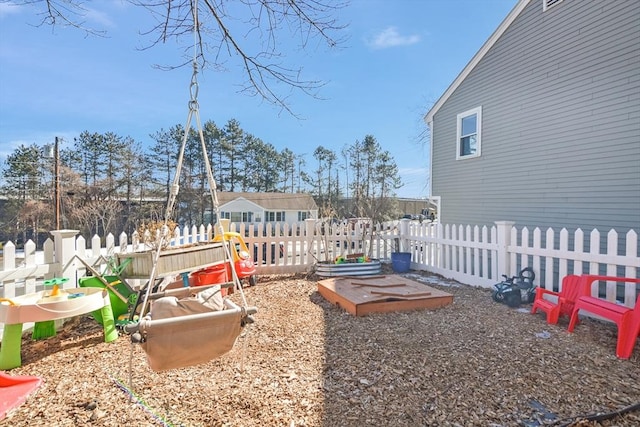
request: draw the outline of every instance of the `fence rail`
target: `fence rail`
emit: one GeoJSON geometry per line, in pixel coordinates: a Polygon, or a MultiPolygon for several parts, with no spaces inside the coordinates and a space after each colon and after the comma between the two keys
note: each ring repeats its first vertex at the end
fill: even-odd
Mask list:
{"type": "MultiPolygon", "coordinates": [[[[359,252],[387,263],[394,251],[411,252],[412,269],[431,272],[470,285],[488,287],[501,280],[502,275],[512,276],[525,267],[532,267],[536,275],[536,285],[557,290],[562,278],[568,274],[605,274],[611,276],[640,277],[640,263],[637,233],[633,229],[622,235],[614,230],[604,233],[594,230],[587,234],[579,229],[571,233],[567,230],[517,228],[514,222],[498,221],[492,226],[451,225],[403,220],[380,224],[325,223],[310,219],[297,224],[238,224],[231,227],[244,235],[249,248],[254,248],[258,261],[256,267],[258,274],[286,274],[312,271],[318,262],[331,262],[338,256],[359,252]]],[[[26,243],[23,251],[18,252],[12,242],[5,243],[0,268],[0,296],[6,298],[42,290],[42,281],[55,277],[69,277],[68,287],[74,287],[79,278],[86,275],[85,262],[102,272],[107,270],[116,253],[127,253],[145,250],[144,236],[120,234],[117,240],[111,233],[103,238],[95,236],[88,242],[74,230],[55,230],[39,252],[32,240],[26,243]]],[[[171,246],[211,241],[214,227],[202,225],[175,229],[171,246]]],[[[621,287],[607,283],[604,297],[632,307],[639,290],[630,283],[621,287]]]]}

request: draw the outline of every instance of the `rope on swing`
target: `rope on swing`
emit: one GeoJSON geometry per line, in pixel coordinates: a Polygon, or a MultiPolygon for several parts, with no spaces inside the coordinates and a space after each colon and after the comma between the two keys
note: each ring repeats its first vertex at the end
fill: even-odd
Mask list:
{"type": "MultiPolygon", "coordinates": [[[[145,319],[152,295],[152,290],[157,279],[157,268],[161,250],[170,240],[168,222],[174,210],[177,196],[179,192],[179,183],[186,145],[194,118],[205,164],[209,189],[215,215],[217,228],[216,232],[224,237],[224,228],[220,220],[221,216],[216,184],[207,151],[199,112],[198,95],[198,30],[199,26],[197,4],[198,0],[192,0],[192,10],[194,25],[194,40],[193,71],[189,89],[190,97],[188,105],[189,109],[183,136],[178,156],[175,175],[171,186],[164,217],[164,224],[160,233],[154,255],[149,279],[140,311],[140,321],[135,325],[127,326],[127,332],[136,331],[137,339],[132,336],[129,366],[129,383],[131,389],[133,364],[133,342],[143,342],[140,338],[140,325],[147,325],[146,333],[151,333],[150,325],[154,323],[158,325],[165,325],[172,322],[171,318],[156,321],[151,319],[145,319]]],[[[197,324],[202,329],[202,319],[210,319],[219,325],[225,322],[234,322],[233,327],[237,326],[235,337],[232,337],[234,343],[240,327],[252,322],[248,315],[256,312],[255,307],[249,307],[232,258],[230,246],[222,237],[222,246],[224,251],[225,263],[229,263],[233,278],[234,286],[239,292],[242,302],[241,307],[234,304],[229,300],[224,301],[224,308],[232,308],[228,312],[224,310],[216,312],[195,314],[177,317],[175,323],[197,324]]],[[[224,331],[228,337],[231,332],[224,331]]]]}
{"type": "MultiPolygon", "coordinates": [[[[166,239],[170,240],[168,233],[168,222],[173,212],[179,189],[179,183],[181,171],[184,160],[184,154],[193,118],[195,117],[197,134],[199,138],[206,170],[210,196],[212,200],[217,228],[216,232],[224,237],[224,228],[220,220],[221,215],[217,191],[217,185],[214,178],[205,142],[199,110],[198,95],[199,87],[197,79],[198,71],[198,49],[198,30],[199,26],[198,15],[198,0],[192,0],[192,11],[194,23],[194,50],[192,63],[193,69],[189,90],[190,94],[189,109],[177,163],[176,171],[165,210],[164,223],[160,236],[160,241],[157,245],[153,260],[153,264],[145,297],[142,304],[141,314],[145,314],[151,292],[152,285],[157,278],[157,264],[166,239]]],[[[225,258],[225,262],[229,262],[231,266],[232,277],[235,287],[239,290],[243,307],[247,307],[247,302],[231,256],[229,245],[224,243],[224,238],[222,239],[225,258]]]]}

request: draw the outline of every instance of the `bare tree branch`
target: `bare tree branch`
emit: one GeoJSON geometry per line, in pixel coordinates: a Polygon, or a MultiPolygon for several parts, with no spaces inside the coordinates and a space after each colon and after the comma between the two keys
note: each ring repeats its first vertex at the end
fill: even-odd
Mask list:
{"type": "MultiPolygon", "coordinates": [[[[202,0],[197,31],[197,56],[203,68],[207,66],[218,69],[225,69],[228,60],[237,58],[246,78],[239,91],[252,96],[258,96],[295,116],[289,105],[289,97],[282,88],[289,88],[289,93],[299,91],[317,99],[317,91],[326,83],[319,80],[305,80],[302,76],[302,69],[290,67],[284,64],[284,56],[280,48],[283,38],[293,35],[299,38],[299,49],[307,48],[311,40],[315,39],[331,48],[337,47],[343,40],[335,38],[330,34],[339,34],[345,27],[338,24],[332,14],[346,6],[346,2],[331,2],[323,0],[202,0]],[[251,52],[251,44],[247,40],[258,42],[259,50],[251,52]],[[210,63],[205,59],[213,57],[210,63]]],[[[151,2],[144,0],[129,0],[134,4],[144,7],[163,19],[146,34],[157,34],[150,47],[172,38],[180,38],[193,32],[192,0],[164,1],[151,2]]],[[[186,61],[178,66],[187,65],[186,61]]]]}
{"type": "MultiPolygon", "coordinates": [[[[318,90],[326,84],[323,80],[303,79],[302,68],[286,65],[284,52],[285,46],[297,39],[297,49],[308,49],[312,40],[317,40],[319,45],[335,48],[345,40],[336,37],[347,26],[338,24],[334,14],[348,5],[348,0],[125,0],[134,5],[145,9],[156,19],[156,24],[140,33],[151,38],[151,43],[141,49],[145,50],[173,39],[179,42],[187,36],[195,39],[186,44],[184,62],[171,65],[155,65],[163,69],[177,68],[191,64],[194,57],[202,69],[226,70],[229,65],[239,67],[245,79],[240,85],[239,92],[259,97],[289,113],[296,116],[289,104],[290,96],[296,91],[318,99],[318,90]],[[193,11],[196,4],[198,11],[198,26],[194,34],[194,20],[193,11]],[[194,49],[194,53],[190,55],[189,49],[194,49]]],[[[41,6],[42,25],[57,25],[72,26],[93,35],[104,35],[104,32],[86,27],[84,19],[89,11],[83,0],[15,0],[10,3],[21,5],[41,6]]],[[[11,0],[0,0],[6,4],[11,0]]]]}
{"type": "Polygon", "coordinates": [[[17,6],[31,6],[42,9],[36,13],[41,17],[41,22],[35,26],[42,26],[46,25],[57,26],[67,26],[76,28],[84,32],[86,36],[90,35],[103,37],[106,36],[106,31],[99,30],[86,26],[84,19],[89,10],[84,6],[85,2],[80,0],[0,0],[0,3],[10,4],[17,6]]]}

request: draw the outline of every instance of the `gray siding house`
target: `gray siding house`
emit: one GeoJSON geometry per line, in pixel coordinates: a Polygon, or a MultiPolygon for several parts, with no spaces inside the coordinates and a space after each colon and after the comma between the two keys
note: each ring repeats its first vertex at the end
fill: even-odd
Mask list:
{"type": "Polygon", "coordinates": [[[425,116],[431,135],[431,179],[433,196],[440,199],[441,223],[491,225],[497,220],[513,220],[518,226],[591,230],[596,228],[605,233],[612,228],[621,233],[633,229],[640,233],[640,0],[520,0],[499,27],[425,116]]]}

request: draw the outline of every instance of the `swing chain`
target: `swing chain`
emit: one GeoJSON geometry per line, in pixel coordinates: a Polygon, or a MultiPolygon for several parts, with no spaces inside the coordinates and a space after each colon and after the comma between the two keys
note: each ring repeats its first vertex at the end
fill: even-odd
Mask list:
{"type": "Polygon", "coordinates": [[[194,46],[193,59],[192,63],[193,67],[193,71],[190,86],[190,93],[189,110],[196,113],[199,107],[197,99],[198,97],[198,89],[199,89],[197,80],[198,68],[198,64],[197,60],[198,56],[197,52],[198,42],[199,21],[198,18],[198,0],[192,1],[193,26],[194,46]]]}
{"type": "Polygon", "coordinates": [[[198,66],[197,62],[194,57],[193,66],[193,72],[190,84],[190,100],[188,104],[190,111],[194,111],[198,110],[199,106],[197,100],[199,87],[197,82],[198,66]]]}

